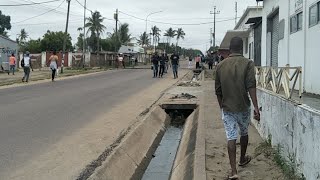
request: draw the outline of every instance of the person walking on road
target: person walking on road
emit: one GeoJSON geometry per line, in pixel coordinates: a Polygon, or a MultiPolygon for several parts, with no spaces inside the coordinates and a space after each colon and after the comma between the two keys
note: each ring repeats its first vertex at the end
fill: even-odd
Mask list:
{"type": "Polygon", "coordinates": [[[13,52],[10,58],[9,57],[9,62],[10,68],[8,74],[9,76],[10,72],[12,72],[13,75],[15,75],[14,72],[15,74],[16,60],[14,53],[13,52]]]}
{"type": "Polygon", "coordinates": [[[199,54],[195,59],[196,65],[196,69],[199,69],[200,68],[200,64],[201,58],[199,54]]]}
{"type": "Polygon", "coordinates": [[[193,58],[192,57],[188,57],[189,59],[189,63],[188,66],[190,70],[192,68],[192,64],[193,58]]]}
{"type": "Polygon", "coordinates": [[[209,69],[213,69],[213,64],[215,60],[216,54],[212,53],[211,52],[211,56],[210,54],[208,58],[208,63],[209,69]]]}
{"type": "Polygon", "coordinates": [[[169,66],[169,58],[167,54],[165,54],[165,72],[163,73],[167,73],[169,66]]]}
{"type": "Polygon", "coordinates": [[[153,78],[157,78],[158,77],[159,67],[159,63],[160,57],[159,57],[157,52],[154,52],[156,53],[152,56],[153,70],[153,78]]]}
{"type": "Polygon", "coordinates": [[[30,67],[32,70],[33,71],[32,65],[30,57],[30,53],[27,51],[24,56],[22,60],[21,61],[21,67],[23,67],[24,71],[24,75],[22,79],[22,82],[27,82],[29,81],[30,71],[30,67]]]}
{"type": "Polygon", "coordinates": [[[178,78],[178,73],[179,59],[180,59],[179,55],[175,52],[176,53],[173,53],[171,57],[170,56],[173,71],[174,77],[174,79],[178,78]]]}
{"type": "Polygon", "coordinates": [[[118,57],[119,66],[120,64],[124,70],[125,68],[124,58],[122,54],[120,53],[118,57]]]}
{"type": "Polygon", "coordinates": [[[161,77],[162,78],[165,71],[166,59],[166,58],[165,54],[162,54],[161,58],[160,56],[160,65],[159,78],[161,77]]]}
{"type": "Polygon", "coordinates": [[[52,72],[52,82],[54,82],[54,81],[58,67],[58,56],[56,55],[56,51],[53,51],[53,55],[51,55],[51,57],[49,59],[50,64],[49,66],[52,72]]]}
{"type": "Polygon", "coordinates": [[[222,113],[222,117],[228,142],[228,151],[231,168],[231,174],[227,179],[238,179],[236,164],[236,141],[238,137],[238,126],[240,130],[240,137],[241,153],[240,160],[238,164],[240,166],[245,166],[251,161],[251,157],[246,155],[248,143],[248,128],[250,121],[251,110],[250,109],[250,100],[247,92],[249,92],[254,108],[254,119],[260,121],[260,115],[257,101],[256,90],[256,83],[254,66],[254,62],[248,59],[243,57],[242,53],[243,47],[243,43],[242,39],[238,37],[233,37],[230,43],[230,49],[231,55],[225,60],[218,64],[216,72],[215,88],[217,97],[222,113]]]}

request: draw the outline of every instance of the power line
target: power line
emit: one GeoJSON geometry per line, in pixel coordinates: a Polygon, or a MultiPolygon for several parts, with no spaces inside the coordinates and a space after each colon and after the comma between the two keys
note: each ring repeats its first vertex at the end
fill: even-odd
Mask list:
{"type": "Polygon", "coordinates": [[[53,9],[40,14],[29,18],[25,19],[24,20],[12,23],[13,24],[17,24],[31,19],[39,17],[43,15],[51,12],[59,8],[65,1],[66,0],[63,0],[59,5],[58,7],[57,5],[57,7],[53,9]]]}
{"type": "MultiPolygon", "coordinates": [[[[52,10],[52,8],[45,5],[35,5],[37,6],[31,6],[36,8],[37,7],[39,7],[44,8],[50,10],[52,10]]],[[[66,12],[58,10],[54,10],[53,12],[60,15],[66,14],[66,12]]],[[[73,13],[71,13],[72,11],[71,12],[70,10],[70,15],[75,16],[79,16],[77,17],[81,16],[81,17],[83,16],[79,14],[75,14],[79,12],[73,13]]],[[[34,1],[28,0],[22,0],[26,2],[30,2],[35,3],[34,1]]],[[[62,7],[61,9],[63,9],[62,7]]]]}
{"type": "Polygon", "coordinates": [[[77,0],[76,1],[77,3],[88,11],[92,13],[93,13],[93,11],[89,9],[82,4],[77,0]]]}
{"type": "Polygon", "coordinates": [[[28,3],[16,4],[0,4],[0,6],[10,7],[15,6],[28,6],[35,5],[44,4],[48,3],[62,1],[60,0],[49,0],[51,1],[39,2],[28,3]]]}
{"type": "MultiPolygon", "coordinates": [[[[150,22],[161,24],[171,25],[182,26],[192,26],[201,25],[210,24],[214,24],[214,22],[208,22],[192,23],[170,23],[157,21],[153,21],[147,20],[150,22]]],[[[118,11],[123,14],[139,20],[145,21],[145,19],[137,17],[133,15],[128,14],[121,11],[118,11]]],[[[226,19],[218,21],[216,21],[216,23],[219,22],[233,21],[236,18],[229,18],[231,19],[226,19]]]]}

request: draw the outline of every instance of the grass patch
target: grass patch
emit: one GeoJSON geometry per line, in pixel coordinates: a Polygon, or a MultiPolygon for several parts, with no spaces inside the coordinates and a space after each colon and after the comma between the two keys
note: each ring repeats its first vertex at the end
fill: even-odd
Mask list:
{"type": "Polygon", "coordinates": [[[271,137],[268,138],[268,139],[261,143],[259,145],[255,150],[255,157],[256,157],[262,154],[267,158],[272,159],[278,166],[282,171],[284,175],[287,180],[306,180],[306,179],[303,174],[299,174],[295,165],[295,158],[294,154],[291,154],[286,158],[282,156],[283,149],[280,144],[273,148],[271,144],[271,137]]]}

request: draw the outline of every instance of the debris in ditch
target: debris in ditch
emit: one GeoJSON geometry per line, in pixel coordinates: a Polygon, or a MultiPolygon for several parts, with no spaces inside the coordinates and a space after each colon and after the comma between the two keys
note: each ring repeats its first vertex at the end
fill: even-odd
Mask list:
{"type": "Polygon", "coordinates": [[[172,97],[169,99],[191,99],[198,98],[196,96],[186,93],[181,93],[183,94],[179,94],[172,97]]]}
{"type": "Polygon", "coordinates": [[[190,81],[186,82],[182,82],[177,85],[177,86],[188,87],[197,87],[201,86],[198,82],[190,81]]]}

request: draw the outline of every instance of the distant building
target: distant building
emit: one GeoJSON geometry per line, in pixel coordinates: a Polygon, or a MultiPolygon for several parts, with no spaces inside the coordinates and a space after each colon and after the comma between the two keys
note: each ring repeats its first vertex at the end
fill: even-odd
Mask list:
{"type": "Polygon", "coordinates": [[[241,37],[243,40],[243,54],[246,58],[254,60],[256,65],[259,66],[261,65],[261,38],[262,16],[262,7],[258,6],[251,6],[253,7],[248,7],[238,22],[233,30],[228,30],[223,40],[220,45],[219,52],[225,56],[229,53],[229,48],[231,39],[234,37],[241,37]]]}
{"type": "Polygon", "coordinates": [[[130,59],[131,57],[130,61],[138,60],[136,61],[140,62],[146,62],[146,57],[144,48],[143,48],[139,46],[128,46],[122,45],[119,50],[118,53],[124,54],[124,55],[129,57],[130,59]]]}
{"type": "Polygon", "coordinates": [[[4,65],[3,66],[7,64],[12,53],[14,53],[18,58],[17,52],[18,54],[18,43],[15,41],[1,35],[0,36],[0,65],[4,65]]]}

